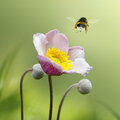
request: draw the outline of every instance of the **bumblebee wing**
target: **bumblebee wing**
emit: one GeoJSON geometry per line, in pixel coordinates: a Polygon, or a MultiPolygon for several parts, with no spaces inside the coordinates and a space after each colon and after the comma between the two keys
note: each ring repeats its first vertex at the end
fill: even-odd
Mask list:
{"type": "Polygon", "coordinates": [[[66,17],[66,19],[72,22],[74,27],[75,27],[76,30],[77,28],[77,24],[78,20],[74,18],[70,17],[66,17]]]}
{"type": "Polygon", "coordinates": [[[94,24],[100,21],[100,19],[92,19],[88,20],[88,24],[91,23],[89,24],[94,24]]]}
{"type": "Polygon", "coordinates": [[[66,19],[72,22],[75,22],[77,20],[74,18],[70,17],[66,17],[66,19]]]}

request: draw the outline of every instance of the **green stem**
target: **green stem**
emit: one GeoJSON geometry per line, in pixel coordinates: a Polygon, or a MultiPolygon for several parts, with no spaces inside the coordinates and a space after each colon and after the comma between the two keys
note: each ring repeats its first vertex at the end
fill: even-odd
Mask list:
{"type": "Polygon", "coordinates": [[[23,81],[24,77],[26,74],[27,73],[30,71],[32,71],[32,68],[30,68],[26,70],[21,77],[20,82],[20,92],[21,104],[21,120],[25,119],[24,118],[23,115],[24,117],[23,110],[23,81]]]}
{"type": "Polygon", "coordinates": [[[52,84],[52,80],[51,76],[48,75],[49,88],[50,92],[50,102],[49,115],[49,120],[52,120],[52,114],[53,102],[53,91],[52,84]]]}
{"type": "Polygon", "coordinates": [[[71,85],[65,92],[62,98],[58,109],[57,120],[61,119],[60,118],[61,109],[65,98],[71,89],[78,86],[78,83],[71,85]]]}

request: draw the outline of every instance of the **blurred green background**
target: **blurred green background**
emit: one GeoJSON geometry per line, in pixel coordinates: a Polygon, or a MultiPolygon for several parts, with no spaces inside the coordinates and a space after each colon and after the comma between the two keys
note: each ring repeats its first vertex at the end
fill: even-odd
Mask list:
{"type": "MultiPolygon", "coordinates": [[[[83,46],[85,49],[85,55],[86,59],[91,66],[93,66],[93,70],[84,78],[90,79],[93,85],[93,88],[90,94],[86,95],[80,95],[76,89],[72,90],[64,102],[61,114],[61,120],[114,120],[119,119],[112,114],[115,112],[120,115],[120,51],[120,1],[118,0],[60,0],[0,0],[0,120],[20,120],[20,103],[19,88],[20,78],[23,72],[28,68],[33,66],[37,61],[37,53],[34,47],[33,42],[33,33],[45,33],[53,29],[58,29],[68,37],[70,44],[70,46],[77,45],[83,46]],[[76,20],[83,16],[89,19],[100,19],[100,21],[95,24],[89,24],[89,29],[87,35],[83,31],[82,33],[78,32],[74,29],[74,23],[66,19],[66,17],[72,17],[76,19],[76,20]],[[106,104],[106,105],[102,105],[96,101],[101,101],[106,104]],[[110,109],[105,107],[108,105],[114,111],[110,112],[110,109]]],[[[24,81],[24,108],[25,120],[48,120],[49,104],[49,90],[47,76],[38,81],[33,79],[29,72],[24,81]]],[[[62,96],[65,90],[72,84],[77,82],[84,77],[78,75],[64,75],[57,77],[53,77],[54,101],[53,120],[55,120],[59,103],[62,96]]]]}

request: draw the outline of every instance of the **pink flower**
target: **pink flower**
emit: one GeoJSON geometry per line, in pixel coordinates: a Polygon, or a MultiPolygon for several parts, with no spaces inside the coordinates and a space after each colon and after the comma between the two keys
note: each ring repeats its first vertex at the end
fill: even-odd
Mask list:
{"type": "Polygon", "coordinates": [[[77,73],[81,74],[82,76],[86,76],[92,68],[86,61],[84,57],[84,50],[83,48],[79,46],[75,46],[69,47],[69,43],[67,37],[63,34],[61,33],[57,30],[52,30],[45,34],[39,33],[33,35],[33,42],[38,53],[38,60],[45,73],[46,73],[49,75],[60,75],[64,73],[68,74],[77,73]]]}

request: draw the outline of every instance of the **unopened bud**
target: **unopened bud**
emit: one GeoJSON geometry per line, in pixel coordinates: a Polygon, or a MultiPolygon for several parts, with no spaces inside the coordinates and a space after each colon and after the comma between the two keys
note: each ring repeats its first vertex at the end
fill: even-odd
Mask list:
{"type": "Polygon", "coordinates": [[[32,69],[33,69],[31,73],[32,77],[35,79],[41,79],[44,75],[44,73],[40,65],[41,64],[37,64],[33,65],[32,69]]]}
{"type": "Polygon", "coordinates": [[[90,80],[86,79],[81,79],[83,80],[79,80],[81,81],[77,84],[80,84],[78,86],[78,90],[81,94],[85,94],[89,93],[92,88],[92,84],[91,84],[90,80]]]}

